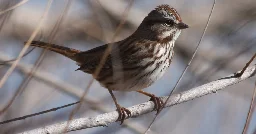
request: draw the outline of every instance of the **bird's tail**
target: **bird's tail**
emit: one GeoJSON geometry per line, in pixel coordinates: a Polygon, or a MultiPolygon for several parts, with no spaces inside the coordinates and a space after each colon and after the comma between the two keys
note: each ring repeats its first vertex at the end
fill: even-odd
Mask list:
{"type": "Polygon", "coordinates": [[[78,53],[80,53],[80,51],[75,49],[70,48],[58,45],[52,44],[47,43],[39,41],[32,41],[31,44],[31,46],[34,46],[50,50],[51,51],[58,53],[71,59],[75,61],[76,61],[75,55],[78,53]]]}

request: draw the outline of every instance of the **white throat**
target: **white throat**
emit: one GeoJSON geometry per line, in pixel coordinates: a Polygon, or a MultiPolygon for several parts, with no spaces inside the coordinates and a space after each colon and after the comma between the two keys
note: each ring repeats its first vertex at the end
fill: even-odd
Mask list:
{"type": "Polygon", "coordinates": [[[173,36],[173,41],[176,41],[179,36],[181,32],[181,30],[179,29],[171,29],[173,30],[163,32],[159,37],[163,39],[169,37],[169,36],[173,36]]]}

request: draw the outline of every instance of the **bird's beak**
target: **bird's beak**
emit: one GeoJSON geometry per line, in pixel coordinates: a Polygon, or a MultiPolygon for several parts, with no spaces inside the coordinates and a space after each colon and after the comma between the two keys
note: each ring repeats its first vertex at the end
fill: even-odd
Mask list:
{"type": "Polygon", "coordinates": [[[180,29],[185,29],[190,27],[186,24],[182,22],[181,21],[178,25],[179,30],[180,29]]]}

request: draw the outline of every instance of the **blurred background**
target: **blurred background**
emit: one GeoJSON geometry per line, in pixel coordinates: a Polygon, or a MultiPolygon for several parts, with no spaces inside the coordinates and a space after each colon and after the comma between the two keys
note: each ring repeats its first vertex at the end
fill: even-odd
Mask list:
{"type": "MultiPolygon", "coordinates": [[[[93,77],[80,71],[75,71],[78,67],[73,61],[61,55],[38,48],[29,47],[28,51],[33,50],[23,58],[0,90],[0,108],[2,112],[0,116],[0,121],[6,120],[60,106],[77,101],[93,77]],[[12,103],[9,101],[16,95],[12,103]],[[8,104],[12,104],[8,108],[4,109],[8,104]]],[[[218,0],[216,5],[208,28],[195,58],[175,93],[181,92],[228,75],[241,69],[256,51],[256,0],[218,0]]],[[[150,134],[162,133],[177,134],[239,134],[243,131],[254,87],[255,77],[229,87],[214,94],[209,95],[181,104],[163,110],[150,130],[150,134]]],[[[34,39],[66,46],[85,51],[112,41],[117,27],[122,19],[131,0],[54,0],[50,6],[49,12],[43,21],[43,25],[34,39]]],[[[167,73],[157,82],[145,90],[158,96],[168,96],[192,55],[199,41],[206,23],[214,0],[135,0],[130,9],[125,23],[116,37],[115,41],[125,38],[134,32],[143,19],[152,9],[161,4],[168,4],[176,8],[183,20],[190,28],[182,31],[181,35],[176,43],[174,59],[167,73]]],[[[5,62],[18,56],[24,45],[24,41],[27,41],[39,23],[46,8],[48,0],[0,0],[0,11],[3,11],[21,2],[24,2],[15,9],[0,15],[0,77],[2,78],[10,66],[11,62],[5,62]]],[[[100,86],[98,82],[94,81],[79,111],[75,114],[74,118],[93,116],[112,111],[116,109],[111,97],[106,89],[100,86]]],[[[5,124],[0,126],[0,133],[16,133],[40,127],[67,120],[74,106],[57,111],[5,124]]],[[[125,121],[125,126],[115,122],[107,127],[100,127],[70,132],[76,134],[110,134],[114,133],[131,134],[143,133],[155,116],[155,112],[125,121]]],[[[149,98],[135,92],[114,92],[120,104],[125,107],[141,103],[149,100],[149,98]]],[[[248,132],[249,134],[256,133],[256,115],[253,113],[248,132]]]]}

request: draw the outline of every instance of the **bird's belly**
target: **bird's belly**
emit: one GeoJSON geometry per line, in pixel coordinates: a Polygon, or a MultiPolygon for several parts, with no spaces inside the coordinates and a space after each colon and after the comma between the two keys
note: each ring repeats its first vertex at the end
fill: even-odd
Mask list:
{"type": "Polygon", "coordinates": [[[124,71],[120,73],[120,72],[117,73],[113,68],[113,77],[109,79],[104,82],[100,82],[103,86],[111,90],[122,91],[132,91],[141,90],[148,87],[158,80],[160,78],[161,78],[166,71],[170,64],[173,56],[173,52],[171,47],[169,47],[169,49],[165,51],[164,50],[160,50],[160,54],[153,58],[146,58],[142,60],[136,69],[128,70],[128,71],[124,69],[124,71]]]}
{"type": "Polygon", "coordinates": [[[155,82],[161,78],[164,74],[169,66],[169,64],[163,64],[156,67],[149,68],[145,70],[144,75],[142,74],[143,77],[140,77],[136,80],[138,80],[138,84],[136,84],[137,87],[141,87],[139,88],[134,90],[140,90],[146,88],[150,86],[155,82]]]}
{"type": "Polygon", "coordinates": [[[150,86],[151,85],[160,78],[161,78],[169,66],[169,63],[165,63],[167,64],[162,64],[158,66],[154,65],[144,70],[139,72],[135,72],[127,74],[123,74],[123,75],[128,76],[130,75],[130,77],[122,79],[122,77],[118,77],[120,78],[114,82],[112,82],[112,84],[107,86],[106,88],[113,90],[120,91],[132,91],[141,90],[150,86]],[[135,74],[133,75],[130,74],[135,74]]]}

